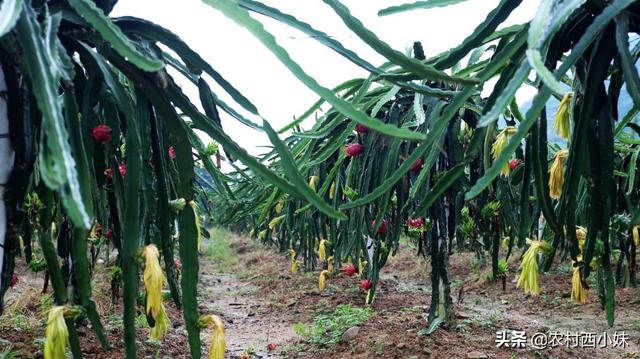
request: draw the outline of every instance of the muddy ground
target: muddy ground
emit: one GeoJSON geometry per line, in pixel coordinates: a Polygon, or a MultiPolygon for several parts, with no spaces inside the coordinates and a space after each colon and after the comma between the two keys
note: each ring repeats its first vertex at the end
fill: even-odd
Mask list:
{"type": "MultiPolygon", "coordinates": [[[[576,305],[570,300],[571,280],[570,266],[563,264],[540,277],[541,296],[533,298],[516,289],[517,259],[512,258],[504,292],[501,283],[489,281],[490,269],[483,267],[470,253],[456,254],[451,257],[452,294],[456,315],[455,323],[427,335],[426,321],[430,297],[428,263],[415,255],[415,250],[405,243],[383,270],[377,297],[370,309],[363,309],[365,294],[358,286],[359,278],[336,275],[327,279],[327,287],[322,293],[317,290],[317,272],[290,273],[288,258],[249,240],[220,230],[212,232],[213,241],[206,241],[201,260],[200,312],[220,315],[225,320],[228,358],[565,358],[640,358],[640,289],[620,288],[617,292],[616,324],[609,329],[595,291],[591,288],[587,305],[576,305]],[[605,331],[612,337],[616,331],[627,335],[627,347],[613,347],[609,341],[606,348],[574,348],[569,344],[543,350],[534,350],[528,342],[524,349],[496,348],[496,331],[525,331],[527,338],[538,332],[558,337],[558,333],[595,332],[600,338],[605,331]],[[361,315],[358,325],[343,324],[361,315]],[[336,308],[345,308],[346,314],[337,315],[336,308]],[[342,338],[348,328],[349,334],[342,338]]],[[[0,359],[8,348],[17,358],[41,358],[44,339],[44,312],[51,303],[50,294],[42,294],[43,274],[33,274],[18,260],[19,283],[6,294],[8,306],[0,320],[0,359]]],[[[86,358],[124,358],[121,340],[121,303],[112,304],[107,276],[108,268],[98,267],[93,283],[96,303],[114,348],[107,351],[102,349],[87,323],[78,323],[83,353],[86,358]]],[[[143,313],[136,319],[139,358],[189,358],[186,332],[178,309],[168,300],[166,304],[172,325],[168,335],[162,342],[150,341],[143,313]]],[[[209,330],[202,331],[203,355],[208,354],[209,330]]]]}

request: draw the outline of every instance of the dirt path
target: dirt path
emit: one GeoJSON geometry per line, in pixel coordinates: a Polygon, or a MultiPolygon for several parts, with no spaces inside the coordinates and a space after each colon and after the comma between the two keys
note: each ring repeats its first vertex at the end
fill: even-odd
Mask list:
{"type": "Polygon", "coordinates": [[[296,337],[293,327],[265,311],[255,292],[256,288],[248,281],[239,280],[236,275],[227,273],[222,274],[206,273],[208,265],[204,264],[201,280],[201,295],[208,299],[204,301],[204,311],[218,314],[225,322],[225,329],[227,341],[227,349],[229,358],[241,358],[245,354],[260,358],[279,358],[279,356],[268,351],[268,343],[285,343],[296,337]]]}
{"type": "Polygon", "coordinates": [[[526,296],[516,288],[511,276],[504,293],[500,283],[486,282],[486,269],[471,267],[472,258],[466,255],[452,256],[451,276],[453,284],[452,294],[456,302],[460,286],[465,285],[463,300],[456,304],[458,319],[455,327],[441,329],[430,335],[425,335],[426,313],[430,302],[427,263],[406,248],[393,258],[383,270],[378,297],[372,306],[374,317],[359,325],[360,331],[353,341],[326,346],[308,344],[295,334],[293,327],[296,323],[311,324],[318,314],[331,313],[337,306],[346,304],[362,308],[363,293],[357,289],[357,279],[337,275],[328,279],[326,291],[319,293],[316,288],[317,273],[288,273],[288,261],[284,256],[235,235],[228,235],[227,241],[238,262],[234,266],[223,268],[223,274],[215,274],[215,261],[203,261],[202,294],[212,301],[205,303],[207,309],[219,314],[226,320],[229,358],[239,358],[245,352],[260,357],[337,358],[438,358],[443,357],[466,358],[475,356],[493,358],[531,357],[554,358],[604,358],[637,357],[640,337],[638,325],[640,319],[636,307],[639,291],[635,289],[620,289],[618,297],[617,322],[613,328],[608,328],[594,292],[586,306],[574,305],[565,293],[570,286],[566,273],[550,273],[541,275],[542,296],[535,298],[526,296]],[[531,349],[519,350],[496,348],[495,339],[498,330],[525,330],[530,335],[537,332],[567,332],[590,331],[598,333],[624,331],[630,335],[628,348],[587,350],[557,347],[540,352],[531,349]],[[266,348],[269,343],[277,343],[278,351],[270,354],[266,348]]]}
{"type": "MultiPolygon", "coordinates": [[[[279,344],[295,341],[297,337],[290,323],[268,309],[269,302],[252,282],[260,275],[246,268],[247,263],[257,252],[262,253],[262,249],[254,247],[250,254],[248,250],[248,240],[229,233],[225,241],[229,244],[231,252],[227,254],[225,261],[233,260],[234,256],[238,257],[237,263],[232,266],[225,265],[221,266],[215,259],[204,259],[201,264],[200,290],[201,302],[201,311],[218,315],[225,321],[225,330],[227,341],[227,358],[280,358],[281,356],[268,350],[268,345],[272,343],[279,344]]],[[[270,257],[276,255],[264,253],[270,257]]],[[[208,346],[209,341],[204,339],[208,346]]]]}
{"type": "MultiPolygon", "coordinates": [[[[564,358],[640,358],[640,289],[617,289],[616,325],[608,328],[595,291],[590,289],[587,305],[574,305],[568,295],[571,285],[569,272],[561,266],[540,277],[541,296],[534,298],[515,288],[516,263],[510,263],[510,276],[504,292],[501,283],[486,281],[488,269],[476,264],[471,254],[456,254],[451,257],[450,275],[457,319],[454,325],[443,327],[428,335],[425,330],[428,308],[430,304],[429,264],[415,255],[415,250],[403,244],[397,255],[391,258],[383,269],[375,302],[367,310],[363,305],[365,294],[358,286],[359,278],[336,274],[328,278],[323,293],[317,290],[317,272],[290,273],[287,257],[250,240],[221,230],[213,230],[211,240],[206,240],[201,258],[199,292],[200,314],[217,314],[225,321],[227,344],[226,358],[305,358],[318,359],[341,358],[564,358]],[[577,349],[558,347],[541,351],[530,349],[496,348],[496,332],[503,330],[524,330],[529,335],[538,332],[626,332],[629,336],[627,348],[577,349]],[[341,340],[344,331],[357,326],[357,332],[347,340],[341,340]],[[365,310],[368,316],[354,324],[348,323],[365,310]],[[275,350],[268,350],[268,344],[275,344],[275,350]],[[459,301],[460,287],[464,294],[459,301]],[[338,308],[347,308],[341,315],[338,308]]],[[[21,351],[17,358],[41,358],[44,331],[42,317],[51,300],[50,294],[41,295],[42,275],[32,273],[21,263],[18,272],[21,282],[6,296],[11,305],[0,321],[0,351],[12,344],[12,348],[21,351]]],[[[125,357],[120,339],[122,335],[121,303],[112,306],[107,275],[109,268],[97,267],[94,282],[94,297],[114,349],[104,352],[90,329],[84,322],[78,326],[84,357],[106,359],[125,357]]],[[[136,320],[139,358],[190,358],[181,312],[168,300],[166,304],[172,324],[167,337],[161,342],[148,341],[148,326],[141,310],[136,320]]],[[[205,329],[202,333],[203,356],[209,353],[210,331],[205,329]]]]}

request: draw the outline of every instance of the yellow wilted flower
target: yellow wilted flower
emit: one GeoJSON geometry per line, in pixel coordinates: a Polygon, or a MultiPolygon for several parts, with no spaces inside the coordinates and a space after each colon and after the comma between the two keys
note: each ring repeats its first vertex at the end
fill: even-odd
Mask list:
{"type": "Polygon", "coordinates": [[[276,205],[275,208],[275,210],[277,214],[281,213],[284,208],[285,203],[284,199],[280,199],[276,205]]]}
{"type": "Polygon", "coordinates": [[[576,237],[578,241],[579,249],[580,253],[584,252],[583,251],[585,240],[586,240],[587,232],[586,228],[581,226],[576,226],[576,237]]]}
{"type": "Polygon", "coordinates": [[[313,190],[315,191],[320,178],[318,177],[320,176],[311,176],[309,180],[309,187],[313,190]]]}
{"type": "Polygon", "coordinates": [[[45,334],[45,344],[44,355],[45,359],[64,359],[66,346],[68,345],[68,340],[69,332],[64,317],[65,306],[53,306],[48,313],[45,334]]]}
{"type": "Polygon", "coordinates": [[[151,312],[151,314],[154,318],[159,314],[162,303],[162,294],[161,292],[164,281],[164,275],[160,266],[159,259],[159,252],[157,248],[154,244],[151,244],[146,246],[144,250],[145,262],[145,267],[143,276],[145,287],[147,294],[147,300],[146,309],[147,313],[151,312]]]}
{"type": "Polygon", "coordinates": [[[334,260],[333,256],[331,256],[327,258],[327,270],[329,273],[333,273],[334,271],[334,269],[333,264],[334,260]]]}
{"type": "Polygon", "coordinates": [[[633,240],[636,247],[637,247],[640,241],[640,226],[635,226],[632,231],[633,236],[633,240]]]}
{"type": "Polygon", "coordinates": [[[360,266],[359,269],[359,276],[363,276],[364,270],[366,267],[368,263],[367,261],[362,261],[360,266]]]}
{"type": "Polygon", "coordinates": [[[159,251],[155,245],[151,244],[146,246],[144,250],[145,262],[145,267],[143,275],[146,293],[146,313],[151,315],[155,321],[155,325],[150,332],[150,336],[155,339],[160,339],[168,332],[169,320],[165,311],[162,298],[162,289],[165,279],[164,275],[160,266],[159,259],[159,251]]]}
{"type": "Polygon", "coordinates": [[[570,116],[569,107],[574,93],[566,93],[563,97],[556,112],[555,117],[554,126],[556,129],[558,135],[563,139],[568,140],[570,136],[570,116]]]}
{"type": "Polygon", "coordinates": [[[324,270],[320,272],[320,273],[318,281],[318,287],[320,291],[323,291],[325,288],[325,284],[326,276],[329,275],[329,271],[328,270],[324,270]]]}
{"type": "Polygon", "coordinates": [[[326,260],[326,246],[329,242],[329,241],[325,239],[321,239],[323,240],[320,240],[318,248],[319,257],[320,261],[322,261],[326,260]]]}
{"type": "Polygon", "coordinates": [[[273,229],[272,230],[286,217],[283,215],[282,216],[276,217],[271,220],[268,225],[269,229],[273,229]]]}
{"type": "Polygon", "coordinates": [[[159,340],[163,338],[167,334],[169,329],[170,321],[163,306],[157,318],[154,318],[155,322],[154,327],[150,329],[149,335],[152,339],[159,340]]]}
{"type": "Polygon", "coordinates": [[[587,299],[587,289],[582,280],[580,272],[580,267],[574,265],[573,269],[572,282],[572,290],[571,297],[576,303],[580,303],[585,304],[587,299]]]}
{"type": "Polygon", "coordinates": [[[206,315],[201,318],[200,322],[203,327],[212,327],[212,335],[210,347],[209,352],[209,359],[224,359],[224,355],[226,348],[226,342],[224,328],[224,324],[221,318],[215,315],[206,315]]]}
{"type": "Polygon", "coordinates": [[[331,185],[329,189],[329,198],[332,199],[334,198],[335,191],[335,187],[336,183],[334,180],[331,185]]]}
{"type": "MultiPolygon", "coordinates": [[[[492,157],[494,160],[498,158],[504,149],[507,145],[511,137],[516,133],[517,129],[513,126],[508,126],[501,131],[496,137],[495,141],[492,145],[491,150],[492,157]]],[[[508,175],[510,169],[508,163],[501,169],[501,175],[508,175]]]]}
{"type": "Polygon", "coordinates": [[[292,249],[290,249],[291,264],[291,268],[290,269],[292,273],[296,273],[298,271],[299,267],[299,263],[297,259],[296,258],[296,251],[292,249]]]}
{"type": "Polygon", "coordinates": [[[363,262],[362,257],[359,258],[358,268],[359,270],[358,275],[361,276],[363,275],[364,270],[368,263],[365,259],[363,262]]]}
{"type": "Polygon", "coordinates": [[[585,304],[587,297],[587,286],[582,280],[580,271],[580,267],[575,264],[582,259],[582,254],[584,249],[584,245],[586,240],[587,232],[586,228],[577,225],[576,230],[576,235],[578,242],[579,249],[580,253],[577,257],[577,261],[573,261],[572,288],[571,298],[577,303],[585,304]]]}
{"type": "Polygon", "coordinates": [[[91,239],[99,239],[98,236],[99,229],[102,229],[100,224],[96,221],[93,222],[95,223],[93,223],[89,233],[88,236],[91,239]]]}
{"type": "Polygon", "coordinates": [[[539,240],[527,240],[530,242],[530,246],[523,256],[522,262],[520,266],[521,272],[516,285],[517,288],[522,288],[525,293],[529,293],[535,296],[539,295],[540,291],[538,280],[538,254],[549,251],[551,247],[547,242],[539,240]]]}
{"type": "Polygon", "coordinates": [[[549,194],[552,199],[559,199],[561,194],[564,181],[564,165],[565,161],[569,154],[568,149],[563,149],[556,152],[554,161],[549,171],[550,175],[549,182],[549,194]]]}

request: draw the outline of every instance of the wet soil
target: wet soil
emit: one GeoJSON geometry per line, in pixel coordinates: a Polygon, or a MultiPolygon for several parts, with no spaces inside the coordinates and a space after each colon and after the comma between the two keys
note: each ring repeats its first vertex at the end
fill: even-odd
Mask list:
{"type": "MultiPolygon", "coordinates": [[[[450,259],[450,274],[455,313],[455,321],[427,335],[427,318],[430,299],[429,262],[415,255],[415,249],[405,244],[383,269],[375,302],[371,306],[374,313],[369,320],[361,324],[358,334],[350,341],[328,346],[313,345],[295,333],[294,326],[299,323],[312,323],[317,313],[330,311],[341,303],[364,307],[365,294],[358,286],[359,278],[336,274],[328,278],[325,290],[321,292],[317,289],[318,272],[289,273],[289,258],[239,236],[228,234],[225,239],[234,259],[231,264],[202,255],[200,269],[200,312],[217,314],[224,320],[227,340],[227,358],[542,358],[638,358],[640,349],[640,288],[618,288],[616,296],[616,323],[609,329],[595,289],[590,289],[587,305],[577,305],[570,300],[571,276],[568,266],[560,264],[553,270],[540,276],[541,295],[533,298],[516,288],[517,258],[510,259],[505,291],[501,281],[490,281],[490,266],[482,266],[471,253],[453,254],[450,259]],[[574,348],[569,344],[535,351],[529,344],[523,349],[496,347],[496,331],[524,331],[528,337],[538,332],[548,335],[559,333],[594,332],[598,335],[626,332],[626,347],[615,348],[609,343],[606,348],[574,348]]],[[[18,260],[19,283],[7,293],[7,308],[0,320],[0,349],[11,347],[21,358],[41,358],[44,339],[44,312],[50,297],[41,293],[43,282],[42,274],[33,274],[18,260]]],[[[118,316],[121,311],[121,303],[112,304],[106,268],[97,268],[94,283],[94,296],[113,347],[107,351],[101,348],[87,322],[80,322],[77,328],[85,358],[124,358],[121,340],[122,326],[118,316]]],[[[189,358],[186,332],[180,311],[168,300],[166,306],[172,325],[168,335],[162,342],[149,341],[146,323],[139,319],[137,329],[139,358],[189,358]]],[[[208,354],[209,332],[202,330],[203,355],[208,354]]]]}

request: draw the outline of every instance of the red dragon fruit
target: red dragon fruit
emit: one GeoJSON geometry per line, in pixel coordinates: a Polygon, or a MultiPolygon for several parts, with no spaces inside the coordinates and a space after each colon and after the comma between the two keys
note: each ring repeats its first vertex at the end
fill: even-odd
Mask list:
{"type": "Polygon", "coordinates": [[[346,265],[340,270],[345,274],[345,275],[350,277],[356,274],[356,269],[354,265],[350,264],[346,265]]]}
{"type": "Polygon", "coordinates": [[[362,279],[359,284],[360,288],[361,288],[366,291],[371,289],[372,285],[371,281],[367,279],[362,279]]]}
{"type": "Polygon", "coordinates": [[[424,219],[421,217],[415,218],[415,219],[410,217],[407,221],[407,223],[408,227],[413,228],[419,228],[423,226],[424,224],[424,219]]]}
{"type": "MultiPolygon", "coordinates": [[[[126,174],[126,164],[122,164],[120,165],[119,166],[119,171],[121,176],[124,177],[126,174]]],[[[112,174],[112,170],[111,168],[107,168],[105,171],[105,172],[107,179],[111,180],[113,176],[112,174]]]]}
{"type": "Polygon", "coordinates": [[[369,128],[359,123],[357,125],[356,123],[355,130],[356,132],[361,134],[365,134],[369,132],[369,128]]]}
{"type": "Polygon", "coordinates": [[[509,162],[509,167],[511,171],[515,170],[519,165],[520,164],[520,160],[516,159],[514,159],[509,162]]]}
{"type": "Polygon", "coordinates": [[[360,155],[363,151],[364,147],[362,144],[358,143],[352,143],[347,146],[345,151],[347,156],[354,157],[356,157],[360,155]]]}
{"type": "Polygon", "coordinates": [[[411,170],[412,172],[416,172],[420,171],[423,167],[424,163],[424,160],[423,159],[419,159],[412,165],[411,170]]]}
{"type": "Polygon", "coordinates": [[[106,143],[110,141],[111,139],[111,134],[112,130],[110,126],[101,124],[102,125],[98,125],[92,129],[92,136],[95,142],[102,143],[106,143]]]}
{"type": "MultiPolygon", "coordinates": [[[[386,232],[387,228],[387,221],[383,219],[378,228],[377,233],[378,235],[382,235],[386,232]]],[[[371,221],[371,231],[373,231],[375,226],[375,220],[373,221],[371,221]]]]}

